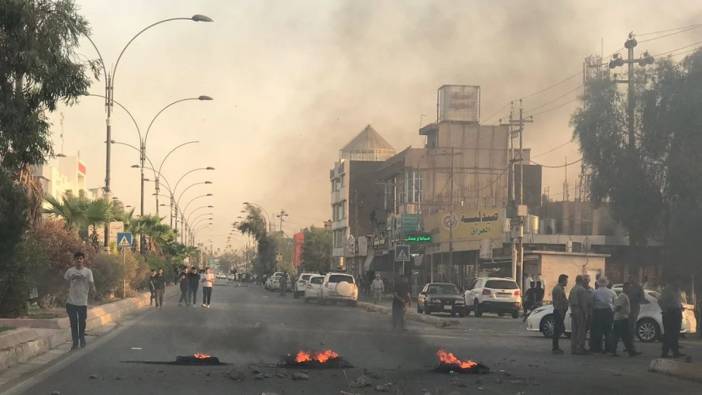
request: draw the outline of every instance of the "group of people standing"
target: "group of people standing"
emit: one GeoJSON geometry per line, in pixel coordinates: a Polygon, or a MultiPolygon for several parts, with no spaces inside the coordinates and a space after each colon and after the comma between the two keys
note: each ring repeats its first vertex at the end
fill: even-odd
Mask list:
{"type": "Polygon", "coordinates": [[[212,295],[212,290],[215,280],[215,276],[209,267],[199,270],[195,267],[185,268],[178,274],[178,282],[181,293],[178,305],[183,306],[197,305],[197,298],[198,288],[202,286],[202,302],[201,306],[205,308],[210,308],[212,295]]]}
{"type": "MultiPolygon", "coordinates": [[[[633,339],[640,310],[640,304],[645,300],[644,289],[635,281],[624,283],[622,291],[618,294],[611,288],[612,284],[603,276],[596,280],[595,288],[590,287],[590,275],[578,275],[575,280],[575,284],[567,297],[565,290],[568,283],[568,275],[560,274],[557,285],[552,289],[552,301],[554,309],[554,324],[552,350],[556,355],[564,353],[559,346],[559,340],[564,331],[564,319],[569,308],[570,311],[572,329],[571,338],[571,353],[575,355],[584,355],[592,353],[607,353],[618,357],[617,351],[619,340],[623,343],[625,352],[632,356],[641,354],[634,347],[633,339]],[[590,332],[589,347],[586,349],[586,338],[588,330],[590,332]]],[[[658,301],[662,311],[664,331],[662,357],[667,358],[673,351],[673,357],[682,356],[678,348],[678,339],[682,317],[682,308],[679,290],[672,281],[664,289],[658,301]]]]}

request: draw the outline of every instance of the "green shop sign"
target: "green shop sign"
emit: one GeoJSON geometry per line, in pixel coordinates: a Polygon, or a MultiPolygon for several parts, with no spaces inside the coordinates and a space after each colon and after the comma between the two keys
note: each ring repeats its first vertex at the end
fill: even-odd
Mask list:
{"type": "Polygon", "coordinates": [[[428,234],[420,234],[418,235],[409,235],[405,237],[404,241],[408,243],[431,243],[432,241],[432,235],[428,234]]]}

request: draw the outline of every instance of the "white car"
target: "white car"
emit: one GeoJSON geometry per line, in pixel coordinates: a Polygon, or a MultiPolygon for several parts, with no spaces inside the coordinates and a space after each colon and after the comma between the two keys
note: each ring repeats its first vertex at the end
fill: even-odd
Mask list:
{"type": "MultiPolygon", "coordinates": [[[[641,342],[652,342],[659,339],[663,333],[662,317],[660,308],[657,302],[658,292],[650,290],[645,290],[645,300],[642,301],[636,327],[636,335],[641,342]]],[[[528,316],[526,329],[529,331],[539,331],[546,337],[552,337],[554,324],[553,321],[553,305],[545,305],[536,309],[528,316]]],[[[681,333],[688,334],[696,333],[696,327],[697,323],[694,313],[694,308],[690,305],[684,305],[684,309],[681,329],[681,333]]],[[[564,321],[566,335],[570,333],[572,327],[569,308],[564,321]]]]}
{"type": "Polygon", "coordinates": [[[282,277],[283,273],[284,272],[274,272],[266,281],[265,285],[264,285],[266,289],[271,290],[276,290],[280,288],[280,278],[282,277]]]}
{"type": "Polygon", "coordinates": [[[511,314],[513,318],[518,318],[521,308],[521,291],[516,281],[510,278],[503,278],[489,277],[487,278],[478,278],[473,280],[464,295],[466,305],[469,310],[474,312],[475,316],[480,317],[484,312],[496,313],[501,315],[506,313],[511,314]]]}
{"type": "Polygon", "coordinates": [[[304,295],[307,283],[310,278],[315,273],[301,273],[298,279],[294,284],[293,294],[294,298],[297,298],[304,295]]]}
{"type": "Polygon", "coordinates": [[[358,298],[358,288],[354,278],[352,275],[344,273],[327,273],[324,278],[321,291],[321,302],[326,303],[332,301],[345,301],[352,305],[356,305],[358,298]]]}
{"type": "Polygon", "coordinates": [[[325,277],[321,275],[312,274],[308,280],[304,292],[304,298],[305,302],[310,302],[308,301],[312,299],[321,300],[321,294],[322,284],[325,277]]]}

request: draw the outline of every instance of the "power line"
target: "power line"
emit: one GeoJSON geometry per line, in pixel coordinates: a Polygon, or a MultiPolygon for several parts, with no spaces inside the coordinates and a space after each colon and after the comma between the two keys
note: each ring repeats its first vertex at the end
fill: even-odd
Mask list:
{"type": "Polygon", "coordinates": [[[692,24],[694,25],[690,25],[673,28],[662,30],[650,32],[640,33],[636,34],[639,36],[644,36],[658,34],[662,33],[666,33],[683,29],[698,27],[702,26],[702,24],[692,24]]]}
{"type": "Polygon", "coordinates": [[[538,165],[544,168],[549,168],[554,169],[567,167],[578,163],[582,161],[582,157],[574,161],[560,165],[555,166],[553,165],[544,165],[533,161],[529,161],[533,164],[538,165]]]}
{"type": "Polygon", "coordinates": [[[530,115],[532,116],[536,116],[553,111],[563,107],[566,105],[573,103],[579,100],[577,97],[571,100],[560,104],[551,108],[532,114],[530,115]]]}
{"type": "Polygon", "coordinates": [[[682,33],[683,33],[696,29],[701,26],[702,26],[702,24],[698,24],[700,25],[692,25],[689,27],[682,30],[677,31],[659,36],[639,41],[639,44],[653,41],[665,38],[682,33]]]}
{"type": "Polygon", "coordinates": [[[570,80],[581,75],[582,75],[582,71],[581,71],[567,77],[562,80],[544,88],[521,97],[521,99],[526,99],[537,95],[545,92],[570,80]]]}
{"type": "MultiPolygon", "coordinates": [[[[697,41],[681,47],[674,49],[655,54],[655,55],[652,56],[662,56],[674,53],[675,52],[702,44],[702,41],[697,41]]],[[[692,49],[696,49],[698,48],[694,48],[692,49]]]]}
{"type": "Polygon", "coordinates": [[[571,139],[557,146],[552,148],[547,151],[540,153],[536,155],[533,155],[530,157],[534,158],[542,156],[550,153],[555,151],[572,143],[573,143],[573,140],[571,139]]]}
{"type": "Polygon", "coordinates": [[[548,106],[548,105],[556,102],[562,98],[580,89],[583,85],[584,84],[579,84],[579,85],[572,89],[542,104],[528,110],[527,111],[531,112],[538,109],[548,106]]]}

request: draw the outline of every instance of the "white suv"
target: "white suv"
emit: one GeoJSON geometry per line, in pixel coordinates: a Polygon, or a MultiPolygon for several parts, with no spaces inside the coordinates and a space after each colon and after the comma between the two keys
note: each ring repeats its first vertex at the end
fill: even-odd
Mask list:
{"type": "Polygon", "coordinates": [[[304,295],[306,286],[311,276],[316,275],[313,273],[301,273],[298,279],[294,284],[293,294],[294,298],[297,298],[304,295]]]}
{"type": "Polygon", "coordinates": [[[476,317],[480,317],[484,312],[497,313],[501,315],[506,313],[511,314],[513,318],[518,318],[521,308],[521,291],[516,281],[510,278],[499,278],[490,277],[474,279],[464,294],[466,306],[473,311],[476,317]]]}
{"type": "Polygon", "coordinates": [[[327,273],[324,278],[321,290],[321,302],[326,303],[329,301],[345,301],[352,305],[356,305],[358,298],[358,288],[354,278],[352,275],[344,273],[327,273]]]}

